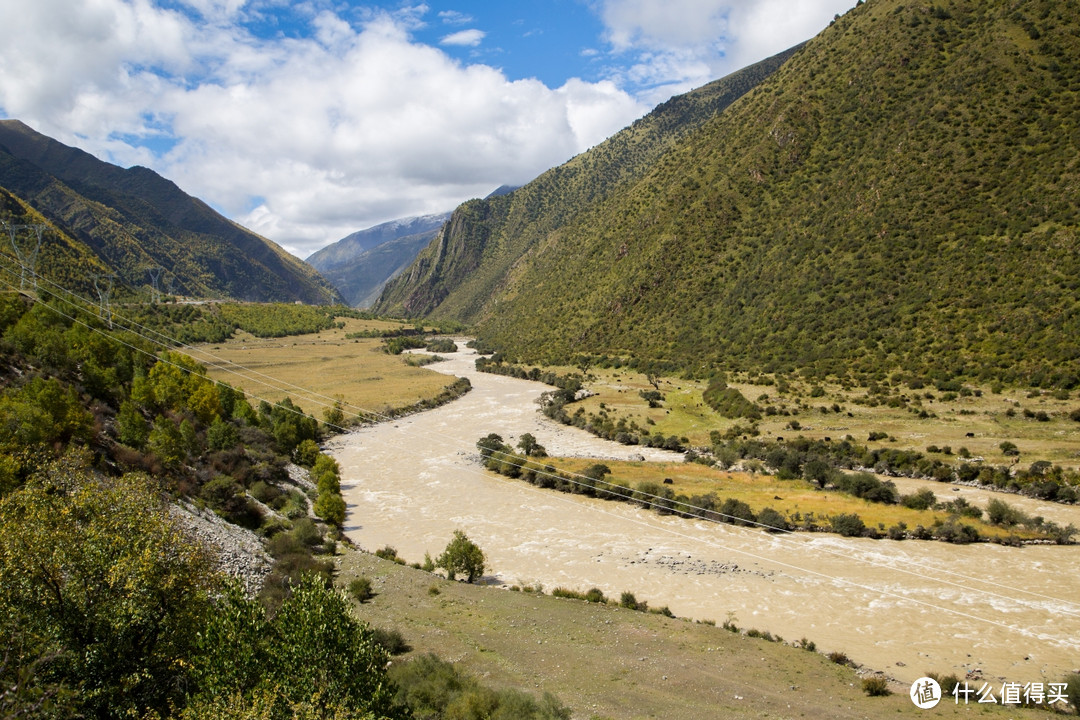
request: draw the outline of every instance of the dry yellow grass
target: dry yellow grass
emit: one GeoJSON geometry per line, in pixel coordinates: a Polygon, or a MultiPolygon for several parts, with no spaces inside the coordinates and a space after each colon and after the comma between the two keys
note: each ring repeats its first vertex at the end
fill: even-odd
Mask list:
{"type": "MultiPolygon", "coordinates": [[[[996,395],[987,387],[973,389],[982,393],[942,400],[945,394],[930,387],[914,391],[902,385],[889,389],[889,395],[905,397],[913,406],[937,417],[922,418],[904,408],[865,405],[867,391],[824,384],[822,397],[811,397],[809,384],[792,383],[788,392],[781,394],[775,386],[748,383],[744,380],[728,382],[751,401],[783,408],[793,414],[765,416],[757,427],[765,438],[804,436],[816,439],[830,437],[837,439],[850,435],[861,444],[927,452],[928,446],[949,447],[955,455],[930,455],[949,462],[962,447],[991,464],[1012,464],[1015,458],[1004,455],[999,446],[1004,441],[1014,442],[1022,452],[1018,461],[1024,467],[1037,460],[1047,460],[1067,468],[1080,469],[1080,424],[1068,418],[1070,412],[1080,407],[1080,399],[1054,397],[1048,394],[1031,395],[1027,390],[1008,388],[996,395]],[[888,439],[867,443],[870,432],[886,433],[888,439]],[[1025,416],[1025,410],[1032,414],[1046,412],[1047,422],[1025,416]],[[788,427],[792,420],[799,422],[798,431],[788,427]]],[[[653,389],[644,376],[629,370],[593,369],[594,379],[585,386],[599,394],[581,403],[587,413],[598,413],[602,402],[612,417],[631,417],[654,432],[688,438],[693,445],[708,446],[710,430],[725,431],[737,424],[747,426],[749,421],[724,418],[705,404],[701,397],[707,382],[663,377],[658,383],[665,398],[663,407],[650,409],[638,391],[653,389]]]]}
{"type": "MultiPolygon", "coordinates": [[[[669,478],[672,482],[666,485],[678,495],[701,496],[712,493],[721,499],[732,498],[746,503],[756,514],[768,506],[789,517],[797,513],[804,517],[811,512],[820,525],[825,518],[847,513],[857,514],[867,526],[883,531],[903,521],[910,530],[919,525],[929,528],[937,521],[945,522],[951,516],[945,511],[920,511],[901,506],[874,503],[838,492],[817,490],[808,482],[801,480],[780,480],[773,476],[742,472],[722,471],[696,463],[661,463],[613,461],[605,460],[604,464],[612,470],[612,478],[636,488],[640,482],[664,483],[669,478]]],[[[1023,539],[1036,538],[1039,534],[1021,529],[1007,530],[970,518],[959,518],[962,523],[974,526],[982,536],[992,538],[1014,536],[1023,539]]],[[[583,458],[552,458],[544,461],[562,470],[580,472],[597,461],[583,458]]]]}
{"type": "Polygon", "coordinates": [[[341,401],[348,415],[356,415],[361,409],[381,413],[389,409],[404,407],[435,396],[454,381],[452,377],[426,369],[407,365],[403,357],[388,355],[381,351],[382,340],[373,338],[347,339],[345,334],[400,326],[395,323],[346,319],[344,328],[329,330],[315,334],[272,339],[261,339],[241,332],[225,343],[199,346],[193,355],[206,365],[212,378],[242,389],[250,396],[274,402],[288,396],[306,412],[321,418],[323,409],[337,400],[341,401]]]}

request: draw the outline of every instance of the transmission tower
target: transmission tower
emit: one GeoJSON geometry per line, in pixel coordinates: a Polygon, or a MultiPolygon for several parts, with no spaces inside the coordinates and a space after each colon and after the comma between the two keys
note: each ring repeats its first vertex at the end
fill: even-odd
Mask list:
{"type": "Polygon", "coordinates": [[[36,275],[36,263],[42,242],[44,230],[47,226],[43,224],[21,225],[5,222],[16,259],[20,266],[20,290],[26,290],[28,276],[35,295],[37,290],[36,275]],[[35,234],[31,237],[31,241],[26,247],[21,247],[18,238],[19,230],[33,230],[35,234]]]}
{"type": "Polygon", "coordinates": [[[160,304],[161,300],[161,296],[160,281],[165,268],[158,266],[147,267],[147,272],[151,280],[152,294],[151,300],[153,304],[160,304]]]}
{"type": "Polygon", "coordinates": [[[93,282],[99,298],[100,304],[100,315],[107,323],[111,330],[113,326],[110,300],[116,277],[113,273],[97,273],[93,275],[93,282]]]}

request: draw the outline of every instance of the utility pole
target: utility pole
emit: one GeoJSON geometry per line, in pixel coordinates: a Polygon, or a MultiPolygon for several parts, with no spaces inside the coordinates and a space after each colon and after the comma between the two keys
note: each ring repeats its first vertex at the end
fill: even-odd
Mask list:
{"type": "Polygon", "coordinates": [[[35,295],[37,290],[36,271],[36,263],[42,242],[46,225],[39,223],[28,225],[5,223],[16,259],[20,266],[20,290],[25,290],[27,285],[27,276],[28,274],[35,295]],[[36,244],[33,236],[29,245],[21,248],[18,238],[19,230],[33,230],[36,237],[36,244]]]}

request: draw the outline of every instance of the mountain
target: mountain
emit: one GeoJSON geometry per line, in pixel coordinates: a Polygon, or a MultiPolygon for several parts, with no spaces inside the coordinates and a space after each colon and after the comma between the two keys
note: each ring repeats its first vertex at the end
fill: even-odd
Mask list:
{"type": "Polygon", "coordinates": [[[574,176],[580,186],[603,181],[617,162],[595,171],[611,151],[626,156],[633,147],[626,132],[497,202],[469,203],[458,209],[440,236],[386,292],[377,307],[477,323],[481,339],[523,360],[561,360],[581,352],[635,357],[641,365],[666,366],[705,376],[721,369],[787,371],[873,383],[893,373],[939,381],[959,377],[1070,387],[1080,383],[1080,202],[1080,10],[1076,3],[876,0],[859,4],[789,58],[782,67],[731,105],[685,133],[642,171],[603,196],[570,195],[557,179],[574,176]],[[531,213],[510,211],[516,199],[532,196],[531,213]]]}
{"type": "MultiPolygon", "coordinates": [[[[136,288],[149,285],[147,267],[165,268],[165,280],[177,293],[199,297],[223,297],[253,301],[299,301],[315,304],[341,302],[341,295],[309,267],[273,243],[224,218],[201,201],[184,193],[175,184],[144,167],[120,168],[40,134],[16,120],[0,120],[0,189],[15,215],[31,210],[39,220],[51,224],[42,249],[43,257],[50,253],[49,243],[79,248],[80,257],[96,259],[95,267],[114,272],[123,284],[136,288]]],[[[41,265],[43,271],[71,276],[86,275],[85,268],[41,265]]]]}
{"type": "Polygon", "coordinates": [[[614,136],[518,189],[461,204],[437,237],[408,270],[389,283],[375,307],[378,312],[414,315],[434,314],[471,324],[485,317],[515,270],[527,266],[536,252],[589,206],[617,197],[630,189],[656,161],[672,150],[681,139],[768,77],[795,51],[789,50],[689,93],[671,99],[614,136]]]}
{"type": "Polygon", "coordinates": [[[350,305],[357,307],[368,307],[375,301],[387,281],[409,265],[422,248],[426,246],[449,217],[451,213],[443,213],[399,219],[353,233],[307,257],[306,262],[319,271],[343,294],[350,305]]]}

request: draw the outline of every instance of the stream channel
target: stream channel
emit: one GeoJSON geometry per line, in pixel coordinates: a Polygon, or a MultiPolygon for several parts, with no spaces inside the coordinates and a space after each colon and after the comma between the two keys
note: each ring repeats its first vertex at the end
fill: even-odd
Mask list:
{"type": "MultiPolygon", "coordinates": [[[[822,651],[842,650],[853,660],[908,683],[930,671],[1021,682],[1056,682],[1080,665],[1080,552],[1076,546],[1037,545],[1018,548],[993,544],[953,545],[936,541],[849,539],[822,533],[769,534],[759,530],[665,516],[632,505],[557,493],[483,471],[475,441],[493,431],[513,445],[523,433],[531,432],[552,456],[661,460],[682,459],[674,453],[616,444],[550,421],[539,412],[538,398],[547,385],[475,371],[475,353],[460,344],[458,352],[429,368],[470,380],[474,388],[460,399],[439,408],[357,430],[336,438],[328,448],[342,468],[342,491],[348,506],[345,534],[369,552],[390,544],[410,563],[437,556],[459,528],[487,554],[486,583],[586,590],[597,586],[610,598],[629,590],[652,607],[668,606],[676,616],[754,628],[794,641],[806,637],[822,651]]],[[[1033,513],[1080,525],[1080,509],[1008,496],[1008,502],[1033,513]]],[[[991,493],[964,488],[965,498],[984,505],[991,493]]]]}

